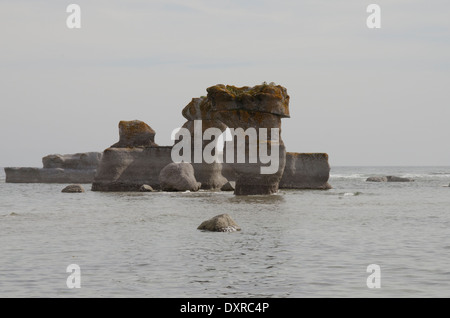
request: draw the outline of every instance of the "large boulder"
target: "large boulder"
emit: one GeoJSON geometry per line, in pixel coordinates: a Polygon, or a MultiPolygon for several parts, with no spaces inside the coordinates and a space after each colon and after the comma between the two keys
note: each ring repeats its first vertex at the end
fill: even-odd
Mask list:
{"type": "Polygon", "coordinates": [[[155,131],[149,126],[144,122],[137,120],[131,121],[119,121],[119,142],[118,142],[110,147],[115,148],[123,148],[146,147],[154,147],[158,146],[154,141],[155,135],[155,131]]]}
{"type": "Polygon", "coordinates": [[[199,231],[200,230],[219,232],[231,232],[240,231],[241,229],[239,225],[227,214],[222,214],[214,217],[201,223],[198,227],[199,231]]]}
{"type": "Polygon", "coordinates": [[[200,185],[195,178],[194,170],[191,164],[183,162],[181,163],[171,163],[164,167],[161,171],[159,176],[159,180],[160,186],[163,191],[199,191],[200,185]]]}
{"type": "Polygon", "coordinates": [[[328,160],[328,155],[325,153],[298,153],[286,152],[286,163],[283,175],[278,188],[289,189],[322,189],[324,190],[332,188],[328,182],[330,173],[330,166],[328,160]]]}

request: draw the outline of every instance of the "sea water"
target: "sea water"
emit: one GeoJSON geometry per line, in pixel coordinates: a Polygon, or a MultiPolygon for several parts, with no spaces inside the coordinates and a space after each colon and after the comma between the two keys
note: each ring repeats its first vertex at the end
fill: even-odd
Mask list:
{"type": "Polygon", "coordinates": [[[139,193],[103,193],[90,191],[90,185],[84,185],[87,193],[75,194],[61,193],[62,184],[6,184],[4,173],[0,168],[0,297],[282,297],[450,297],[450,167],[332,167],[330,181],[332,190],[280,190],[278,194],[266,196],[236,196],[229,192],[139,193]],[[222,213],[228,213],[243,229],[239,232],[215,233],[196,230],[203,221],[222,213]],[[415,183],[371,183],[365,181],[367,177],[388,175],[413,178],[415,183]],[[68,288],[68,279],[72,272],[65,271],[71,263],[80,266],[80,288],[68,288]],[[379,288],[369,288],[367,281],[372,273],[366,269],[373,264],[379,265],[379,288]]]}

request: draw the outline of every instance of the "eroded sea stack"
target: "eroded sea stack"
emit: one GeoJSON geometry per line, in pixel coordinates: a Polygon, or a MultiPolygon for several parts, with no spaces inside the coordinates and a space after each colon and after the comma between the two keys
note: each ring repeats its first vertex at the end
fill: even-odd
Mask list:
{"type": "Polygon", "coordinates": [[[119,141],[104,151],[92,187],[92,191],[138,191],[145,184],[156,190],[161,190],[160,173],[166,166],[174,162],[190,162],[194,170],[194,177],[203,190],[219,190],[229,181],[234,181],[234,194],[239,195],[275,194],[279,188],[310,189],[329,189],[328,179],[330,171],[327,154],[307,154],[287,153],[281,135],[281,118],[289,118],[289,95],[284,87],[266,83],[252,87],[238,87],[220,84],[207,88],[207,96],[195,98],[183,109],[182,114],[187,120],[182,128],[183,134],[181,138],[177,138],[173,146],[158,146],[154,141],[155,131],[145,123],[137,120],[131,121],[120,121],[119,126],[119,141]],[[213,158],[219,155],[216,148],[218,136],[228,129],[233,131],[232,140],[225,142],[221,161],[206,160],[202,155],[212,149],[213,158]],[[187,137],[190,153],[181,160],[173,160],[173,151],[182,149],[181,153],[187,150],[180,146],[187,137]],[[205,138],[205,132],[215,132],[210,136],[205,138]],[[238,158],[238,153],[243,154],[244,160],[238,158]],[[200,140],[195,138],[200,134],[200,140]]]}
{"type": "Polygon", "coordinates": [[[200,110],[199,114],[201,119],[208,121],[207,127],[214,126],[216,121],[222,124],[215,126],[222,130],[224,125],[236,132],[240,130],[240,134],[244,134],[245,142],[240,144],[238,142],[239,133],[235,134],[236,138],[231,141],[232,145],[228,150],[232,149],[234,153],[233,162],[229,165],[234,171],[236,177],[235,194],[242,195],[272,194],[277,192],[284,169],[286,151],[281,136],[281,118],[289,118],[289,95],[284,87],[277,85],[264,83],[253,87],[238,87],[227,85],[215,85],[207,89],[208,95],[198,102],[200,110]],[[278,153],[276,160],[276,168],[270,173],[263,173],[261,168],[268,165],[261,158],[262,149],[278,153]],[[244,163],[240,163],[236,156],[242,151],[245,155],[244,163]],[[256,136],[247,135],[249,129],[255,132],[256,136]],[[251,147],[256,147],[254,153],[250,152],[251,147]]]}
{"type": "Polygon", "coordinates": [[[119,124],[119,142],[106,149],[104,152],[92,185],[92,191],[139,191],[142,185],[148,185],[155,189],[159,189],[159,172],[167,165],[172,163],[171,156],[171,146],[158,146],[154,141],[155,133],[153,129],[142,121],[136,120],[131,121],[121,121],[119,124]]]}

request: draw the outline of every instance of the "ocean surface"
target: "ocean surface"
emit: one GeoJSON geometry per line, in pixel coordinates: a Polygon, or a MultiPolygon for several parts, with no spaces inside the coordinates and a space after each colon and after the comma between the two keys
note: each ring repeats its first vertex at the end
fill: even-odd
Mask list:
{"type": "Polygon", "coordinates": [[[5,184],[4,170],[0,168],[0,297],[201,297],[267,297],[271,298],[324,297],[450,297],[450,167],[332,167],[330,181],[333,189],[328,191],[296,190],[281,190],[277,195],[238,197],[226,192],[168,193],[102,193],[90,191],[90,185],[85,185],[86,194],[62,194],[62,184],[5,184]],[[203,221],[226,212],[243,228],[241,232],[215,233],[196,230],[203,221]],[[368,183],[366,177],[390,175],[415,178],[413,183],[368,183]],[[80,267],[80,288],[69,289],[66,283],[71,272],[65,271],[72,263],[80,267]],[[367,281],[372,272],[366,271],[370,264],[378,264],[380,288],[368,288],[367,281]]]}

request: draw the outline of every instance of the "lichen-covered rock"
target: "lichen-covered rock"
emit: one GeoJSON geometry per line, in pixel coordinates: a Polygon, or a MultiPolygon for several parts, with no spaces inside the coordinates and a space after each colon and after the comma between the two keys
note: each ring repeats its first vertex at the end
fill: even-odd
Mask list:
{"type": "Polygon", "coordinates": [[[81,185],[77,184],[73,184],[66,187],[60,192],[65,193],[84,193],[85,191],[83,187],[81,185]]]}
{"type": "Polygon", "coordinates": [[[279,184],[279,188],[286,189],[315,189],[324,190],[332,188],[328,182],[330,171],[330,166],[328,160],[328,155],[325,153],[300,153],[286,152],[286,163],[282,178],[279,184]]]}
{"type": "Polygon", "coordinates": [[[217,232],[231,232],[240,231],[241,229],[239,225],[227,214],[222,214],[214,217],[201,223],[201,225],[197,228],[200,230],[212,231],[217,232]]]}
{"type": "Polygon", "coordinates": [[[163,191],[199,191],[200,186],[196,179],[195,180],[194,170],[191,164],[183,162],[181,163],[171,163],[164,167],[161,171],[159,176],[159,180],[160,186],[163,191]]]}
{"type": "Polygon", "coordinates": [[[155,135],[155,131],[149,126],[144,122],[137,120],[131,121],[119,121],[119,134],[120,138],[118,142],[110,147],[115,148],[123,148],[146,147],[153,147],[158,146],[154,141],[155,135]]]}

